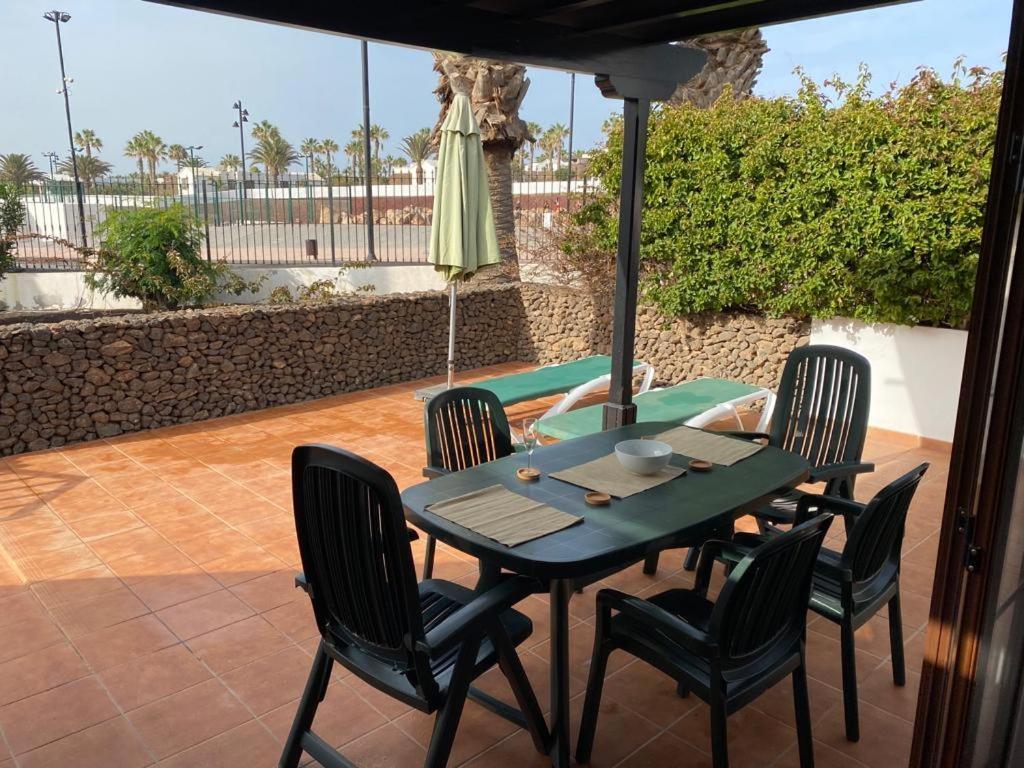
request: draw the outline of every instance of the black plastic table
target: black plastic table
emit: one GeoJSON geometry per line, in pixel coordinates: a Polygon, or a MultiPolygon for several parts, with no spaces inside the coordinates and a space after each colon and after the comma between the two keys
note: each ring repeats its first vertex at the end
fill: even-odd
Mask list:
{"type": "MultiPolygon", "coordinates": [[[[527,463],[525,454],[517,454],[414,486],[402,493],[408,520],[445,543],[480,560],[482,587],[503,569],[538,578],[550,591],[551,630],[550,645],[552,761],[556,768],[569,767],[570,740],[569,717],[568,605],[574,589],[631,565],[660,550],[699,544],[717,531],[729,528],[735,518],[755,509],[787,487],[794,487],[807,479],[809,466],[804,458],[770,446],[730,467],[717,466],[709,473],[690,472],[663,485],[625,499],[613,499],[608,507],[590,507],[584,502],[584,489],[549,477],[550,473],[607,455],[620,440],[652,435],[678,425],[650,421],[538,448],[534,453],[532,464],[544,474],[540,480],[528,484],[517,479],[514,471],[527,463]],[[510,548],[430,513],[426,508],[433,503],[496,484],[583,518],[583,522],[562,531],[510,548]]],[[[686,467],[687,457],[673,456],[673,464],[686,467]]]]}

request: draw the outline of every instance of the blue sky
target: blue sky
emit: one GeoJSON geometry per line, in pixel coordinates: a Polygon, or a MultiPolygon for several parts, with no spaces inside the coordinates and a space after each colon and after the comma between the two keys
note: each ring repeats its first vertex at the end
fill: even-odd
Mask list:
{"type": "MultiPolygon", "coordinates": [[[[202,155],[213,164],[225,153],[239,151],[230,105],[241,96],[255,120],[270,119],[295,144],[307,137],[331,137],[343,145],[361,118],[359,46],[355,40],[188,11],[132,0],[60,0],[73,19],[63,28],[66,65],[75,80],[71,90],[74,127],[94,129],[106,143],[101,155],[121,173],[133,170],[132,162],[120,154],[125,141],[139,129],[152,129],[168,143],[205,145],[202,155]]],[[[869,64],[879,89],[894,79],[905,83],[919,65],[930,65],[947,74],[955,57],[965,55],[969,64],[999,66],[1007,44],[1011,0],[923,0],[910,4],[765,28],[770,51],[756,93],[768,96],[794,93],[798,83],[791,70],[800,64],[818,81],[835,73],[852,78],[860,61],[869,64]]],[[[67,144],[52,25],[42,20],[43,5],[37,0],[0,0],[0,153],[26,152],[44,169],[43,151],[67,152],[67,144]]],[[[435,121],[438,106],[431,92],[437,83],[428,52],[371,43],[370,50],[372,121],[383,125],[393,137],[384,151],[397,155],[400,138],[435,121]]],[[[530,68],[531,86],[522,111],[525,118],[539,123],[568,122],[568,74],[530,68]]],[[[577,77],[576,147],[589,147],[599,140],[601,124],[618,105],[601,97],[589,77],[577,77]]]]}

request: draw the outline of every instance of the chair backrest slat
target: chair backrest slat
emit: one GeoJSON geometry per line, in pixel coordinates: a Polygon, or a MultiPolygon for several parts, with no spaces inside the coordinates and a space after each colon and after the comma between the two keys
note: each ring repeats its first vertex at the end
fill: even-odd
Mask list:
{"type": "Polygon", "coordinates": [[[850,532],[842,554],[842,562],[852,573],[854,595],[869,587],[884,574],[893,574],[899,567],[906,520],[912,500],[923,476],[929,467],[929,463],[923,463],[891,483],[876,494],[859,515],[850,532]]]}
{"type": "Polygon", "coordinates": [[[806,608],[810,593],[814,566],[832,516],[819,516],[775,538],[754,550],[735,567],[723,587],[712,614],[710,629],[720,648],[723,674],[740,670],[748,665],[772,663],[776,657],[790,654],[803,635],[806,623],[806,608]]]}
{"type": "Polygon", "coordinates": [[[786,450],[803,455],[814,467],[842,461],[860,461],[865,440],[870,402],[870,365],[864,357],[852,351],[830,345],[811,345],[794,350],[788,358],[780,384],[777,402],[771,423],[771,443],[786,450]]]}
{"type": "Polygon", "coordinates": [[[418,659],[414,644],[424,636],[415,572],[398,490],[389,473],[372,463],[346,451],[325,446],[298,446],[293,453],[293,498],[299,549],[318,628],[326,641],[339,646],[355,646],[377,658],[388,660],[396,671],[413,671],[422,668],[422,659],[418,659]]]}
{"type": "Polygon", "coordinates": [[[506,414],[497,396],[486,390],[470,387],[459,387],[437,394],[425,405],[425,430],[429,465],[455,471],[461,470],[513,454],[511,433],[506,414]]]}

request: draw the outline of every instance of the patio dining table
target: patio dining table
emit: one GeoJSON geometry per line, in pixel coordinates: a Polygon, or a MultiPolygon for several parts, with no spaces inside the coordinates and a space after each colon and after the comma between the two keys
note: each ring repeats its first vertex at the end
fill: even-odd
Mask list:
{"type": "MultiPolygon", "coordinates": [[[[532,464],[543,473],[539,481],[518,481],[515,470],[526,465],[525,454],[513,455],[410,487],[402,495],[408,520],[450,546],[480,559],[480,589],[498,579],[502,570],[534,577],[550,591],[550,646],[552,762],[556,768],[566,768],[570,763],[568,604],[575,590],[627,567],[661,550],[698,544],[720,531],[730,528],[734,519],[755,509],[782,490],[805,482],[810,465],[802,457],[767,445],[751,457],[730,466],[716,466],[709,473],[689,472],[661,485],[601,507],[590,507],[584,500],[585,489],[553,478],[550,474],[608,455],[618,441],[652,435],[678,425],[671,423],[649,421],[537,448],[532,464]],[[429,505],[494,485],[502,485],[515,492],[584,519],[580,523],[514,547],[506,546],[429,512],[429,505]]],[[[685,468],[688,458],[675,455],[671,463],[685,468]]]]}

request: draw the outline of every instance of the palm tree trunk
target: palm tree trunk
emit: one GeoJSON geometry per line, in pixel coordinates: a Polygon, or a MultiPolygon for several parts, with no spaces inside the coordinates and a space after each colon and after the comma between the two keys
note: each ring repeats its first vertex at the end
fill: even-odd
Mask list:
{"type": "Polygon", "coordinates": [[[520,279],[518,257],[516,245],[511,166],[513,150],[505,143],[493,142],[484,146],[484,159],[487,167],[489,180],[489,192],[495,224],[495,228],[501,261],[500,267],[481,271],[476,280],[495,282],[520,279]]]}

